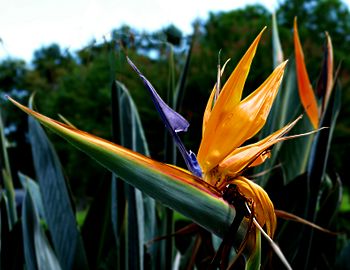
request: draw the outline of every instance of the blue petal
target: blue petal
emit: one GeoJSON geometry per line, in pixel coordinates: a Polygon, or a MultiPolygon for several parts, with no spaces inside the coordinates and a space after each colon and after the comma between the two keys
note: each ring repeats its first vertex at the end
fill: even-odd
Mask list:
{"type": "Polygon", "coordinates": [[[153,102],[163,121],[165,125],[171,134],[179,150],[182,155],[189,170],[195,175],[202,178],[202,171],[198,162],[195,154],[191,151],[187,151],[180,138],[177,133],[181,131],[187,131],[189,125],[188,121],[175,111],[171,108],[163,101],[149,81],[146,78],[137,68],[127,56],[127,61],[131,66],[138,74],[149,91],[151,95],[153,102]]]}
{"type": "Polygon", "coordinates": [[[151,84],[145,77],[138,69],[128,57],[127,56],[127,61],[131,66],[138,74],[143,81],[150,93],[157,110],[159,113],[163,121],[168,123],[175,132],[186,131],[187,131],[189,125],[188,121],[184,118],[178,113],[171,108],[163,101],[154,88],[151,84]]]}
{"type": "MultiPolygon", "coordinates": [[[[196,157],[195,153],[194,153],[190,150],[188,154],[190,161],[191,166],[190,164],[191,169],[189,168],[190,171],[195,175],[199,177],[202,177],[202,170],[200,166],[196,157]]],[[[189,167],[188,164],[187,166],[189,167]]]]}

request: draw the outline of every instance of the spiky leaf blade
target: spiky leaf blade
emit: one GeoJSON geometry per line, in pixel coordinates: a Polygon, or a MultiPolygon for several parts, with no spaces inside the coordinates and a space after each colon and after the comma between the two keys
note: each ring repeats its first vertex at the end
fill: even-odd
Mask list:
{"type": "Polygon", "coordinates": [[[46,270],[44,269],[60,270],[61,268],[56,256],[53,251],[40,224],[38,213],[32,198],[31,192],[27,188],[25,195],[23,204],[22,217],[23,240],[24,246],[24,251],[27,269],[33,269],[46,270]]]}
{"type": "Polygon", "coordinates": [[[75,267],[88,268],[85,253],[80,234],[78,230],[72,205],[63,173],[61,164],[57,155],[51,143],[47,137],[43,129],[37,121],[33,118],[29,116],[28,120],[29,138],[31,144],[33,157],[34,165],[42,196],[45,213],[45,215],[56,253],[63,269],[72,269],[75,267]]]}
{"type": "Polygon", "coordinates": [[[19,172],[18,175],[20,181],[22,186],[24,189],[28,189],[31,195],[32,200],[39,215],[44,221],[46,221],[44,208],[42,198],[40,191],[40,188],[37,182],[32,179],[26,175],[23,174],[19,172]]]}

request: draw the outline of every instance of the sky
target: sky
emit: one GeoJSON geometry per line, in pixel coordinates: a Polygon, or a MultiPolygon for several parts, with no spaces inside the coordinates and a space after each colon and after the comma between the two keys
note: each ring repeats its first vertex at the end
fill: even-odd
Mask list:
{"type": "Polygon", "coordinates": [[[20,58],[30,62],[35,50],[53,43],[57,43],[62,47],[73,51],[83,47],[94,39],[98,41],[103,39],[112,30],[124,24],[141,31],[146,30],[152,31],[161,29],[172,23],[185,33],[192,33],[192,22],[197,18],[205,19],[210,11],[227,11],[242,7],[246,5],[259,3],[265,6],[268,10],[273,11],[277,6],[277,0],[247,0],[243,1],[229,0],[178,0],[174,1],[156,0],[37,0],[0,0],[0,60],[10,57],[20,58]]]}
{"type": "MultiPolygon", "coordinates": [[[[171,1],[161,0],[0,0],[0,60],[10,57],[20,58],[30,62],[35,50],[53,43],[57,43],[63,48],[72,51],[82,48],[93,40],[103,41],[103,37],[108,36],[110,31],[125,24],[140,31],[145,30],[152,31],[159,30],[172,23],[186,33],[192,33],[192,23],[196,18],[204,19],[208,17],[209,12],[226,11],[243,7],[249,4],[262,4],[271,12],[277,8],[279,0],[175,0],[171,1]]],[[[349,6],[350,0],[343,0],[349,6]]]]}

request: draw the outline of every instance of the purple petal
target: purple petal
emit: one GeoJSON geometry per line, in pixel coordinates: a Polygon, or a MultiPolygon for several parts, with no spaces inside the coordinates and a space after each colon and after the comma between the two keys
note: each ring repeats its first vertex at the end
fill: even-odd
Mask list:
{"type": "Polygon", "coordinates": [[[188,121],[175,111],[168,106],[161,98],[151,84],[141,72],[137,68],[127,56],[127,61],[131,66],[138,74],[149,91],[151,95],[153,102],[163,121],[168,130],[171,134],[179,150],[182,155],[189,170],[196,176],[201,177],[202,175],[202,171],[196,157],[194,153],[190,151],[188,152],[186,149],[177,133],[181,131],[187,131],[189,125],[188,121]]]}
{"type": "Polygon", "coordinates": [[[189,125],[188,121],[184,118],[178,113],[171,108],[163,101],[149,81],[146,78],[138,69],[128,57],[127,56],[127,61],[131,66],[138,74],[143,81],[150,93],[157,110],[160,114],[161,117],[164,122],[168,122],[168,123],[172,129],[176,132],[185,131],[187,131],[189,125]]]}

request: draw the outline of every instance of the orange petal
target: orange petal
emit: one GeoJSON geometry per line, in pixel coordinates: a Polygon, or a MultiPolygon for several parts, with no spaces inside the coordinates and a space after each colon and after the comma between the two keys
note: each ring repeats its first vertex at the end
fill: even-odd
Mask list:
{"type": "Polygon", "coordinates": [[[271,158],[271,152],[266,150],[267,151],[263,151],[262,154],[259,155],[258,158],[257,158],[248,166],[251,167],[255,167],[260,165],[265,162],[268,158],[271,158]]]}
{"type": "Polygon", "coordinates": [[[297,26],[297,20],[295,17],[294,24],[294,41],[295,51],[296,69],[298,85],[300,99],[303,106],[312,124],[315,129],[318,127],[319,121],[318,111],[318,107],[315,95],[309,79],[304,60],[304,56],[299,38],[297,26]]]}
{"type": "Polygon", "coordinates": [[[218,99],[213,108],[213,101],[216,89],[215,86],[210,97],[208,101],[205,113],[203,119],[203,137],[206,129],[206,125],[207,123],[210,127],[207,129],[211,129],[216,126],[218,122],[217,119],[221,117],[219,112],[225,110],[229,111],[233,107],[237,105],[240,101],[243,90],[244,85],[249,72],[252,61],[255,55],[256,50],[261,37],[266,27],[263,28],[263,29],[255,39],[236,67],[223,87],[218,99]],[[211,116],[211,112],[213,112],[213,116],[211,116]],[[220,111],[216,113],[215,111],[220,111]]]}
{"type": "Polygon", "coordinates": [[[266,160],[269,156],[267,150],[275,144],[283,140],[284,140],[283,136],[292,129],[301,117],[299,117],[294,121],[260,141],[256,143],[241,147],[236,149],[219,164],[219,172],[225,175],[228,174],[234,176],[238,174],[248,167],[255,166],[259,165],[266,160]]]}
{"type": "Polygon", "coordinates": [[[230,108],[236,105],[240,102],[245,82],[249,72],[251,64],[256,52],[256,50],[262,35],[266,28],[265,26],[255,39],[230,76],[226,82],[223,87],[220,95],[215,105],[220,108],[230,108]]]}
{"type": "MultiPolygon", "coordinates": [[[[262,128],[265,123],[281,82],[286,62],[284,62],[275,69],[274,71],[259,88],[237,105],[228,107],[218,107],[218,103],[215,106],[208,122],[207,127],[201,142],[198,154],[198,160],[204,173],[218,165],[224,158],[245,141],[253,136],[262,128]]],[[[218,101],[223,99],[219,96],[218,101]]]]}
{"type": "MultiPolygon", "coordinates": [[[[203,117],[203,121],[202,134],[203,136],[206,126],[207,122],[210,116],[212,108],[213,108],[215,102],[214,98],[216,94],[217,88],[216,89],[217,84],[215,84],[210,96],[210,97],[207,103],[205,111],[203,117]]],[[[231,59],[228,59],[225,63],[221,69],[220,74],[221,77],[224,71],[226,66],[231,59]]]]}
{"type": "MultiPolygon", "coordinates": [[[[245,82],[249,72],[252,61],[255,55],[256,50],[262,34],[266,28],[266,26],[259,34],[255,39],[238,64],[235,69],[231,74],[229,78],[225,84],[222,90],[217,103],[219,107],[225,106],[227,107],[231,104],[227,102],[229,99],[232,104],[231,106],[238,104],[241,98],[242,93],[245,82]]],[[[213,109],[215,92],[216,92],[216,84],[212,91],[205,110],[203,118],[203,126],[202,130],[203,136],[206,129],[206,126],[210,116],[213,109]]],[[[227,62],[226,62],[223,68],[226,66],[227,62]]]]}
{"type": "Polygon", "coordinates": [[[262,227],[266,225],[266,231],[268,235],[272,238],[274,234],[276,227],[277,223],[277,219],[274,210],[273,204],[265,190],[261,187],[253,182],[243,177],[240,177],[232,181],[232,184],[236,184],[240,191],[247,199],[251,199],[253,201],[254,209],[254,213],[256,218],[258,222],[262,227]]]}

